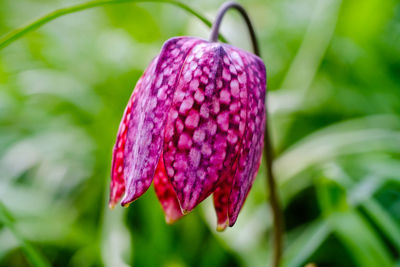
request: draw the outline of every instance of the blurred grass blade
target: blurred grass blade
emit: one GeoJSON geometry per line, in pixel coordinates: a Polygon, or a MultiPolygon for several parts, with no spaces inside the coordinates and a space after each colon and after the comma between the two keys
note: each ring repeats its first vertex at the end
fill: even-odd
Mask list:
{"type": "MultiPolygon", "coordinates": [[[[308,89],[311,85],[328,48],[335,31],[336,26],[342,1],[340,0],[317,0],[308,28],[298,51],[290,66],[284,79],[281,85],[282,90],[278,91],[277,95],[295,91],[297,98],[295,102],[291,104],[291,110],[299,109],[303,104],[304,100],[307,96],[308,89]]],[[[276,137],[278,147],[280,147],[288,132],[293,121],[293,117],[289,117],[280,128],[280,135],[276,137]]],[[[272,110],[277,110],[272,101],[272,110]]]]}
{"type": "Polygon", "coordinates": [[[382,231],[386,234],[387,238],[393,242],[398,251],[400,251],[400,227],[392,218],[383,208],[379,203],[370,199],[365,201],[363,205],[368,214],[382,231]]]}
{"type": "MultiPolygon", "coordinates": [[[[46,15],[45,15],[31,23],[26,26],[17,29],[11,32],[0,38],[0,50],[26,34],[55,19],[62,16],[73,13],[92,8],[105,5],[124,3],[135,2],[158,2],[171,4],[176,6],[188,12],[196,17],[209,27],[213,24],[205,17],[195,10],[189,6],[181,2],[173,0],[94,0],[96,1],[91,1],[56,10],[46,15]]],[[[227,40],[220,34],[220,40],[227,43],[227,40]]]]}
{"type": "Polygon", "coordinates": [[[345,246],[350,250],[352,255],[359,266],[363,266],[367,267],[374,266],[378,266],[383,267],[388,266],[393,266],[390,255],[381,239],[379,239],[378,235],[358,212],[347,212],[335,218],[335,230],[345,246]]]}
{"type": "Polygon", "coordinates": [[[284,257],[283,266],[290,267],[303,266],[307,260],[321,245],[324,242],[331,232],[331,230],[327,221],[319,220],[311,223],[306,229],[302,231],[302,234],[293,241],[284,253],[284,257]]]}
{"type": "Polygon", "coordinates": [[[398,153],[400,150],[400,135],[398,128],[400,120],[397,116],[387,115],[382,115],[378,116],[369,116],[350,120],[337,123],[317,131],[307,136],[288,149],[276,159],[274,166],[280,181],[282,185],[289,182],[295,176],[309,167],[320,164],[339,156],[353,154],[375,151],[392,151],[398,153]]]}
{"type": "Polygon", "coordinates": [[[17,230],[14,225],[14,219],[10,213],[2,202],[0,202],[0,222],[2,222],[13,234],[20,244],[21,248],[27,259],[31,264],[32,266],[41,267],[47,267],[51,265],[48,262],[30,243],[22,237],[22,236],[17,230]]]}
{"type": "Polygon", "coordinates": [[[337,165],[332,165],[324,172],[328,176],[335,177],[335,180],[345,187],[348,192],[348,202],[355,207],[359,205],[364,208],[366,212],[375,224],[379,227],[389,240],[393,242],[394,246],[400,251],[400,227],[378,202],[373,199],[372,195],[384,185],[385,180],[380,177],[376,177],[372,176],[363,178],[359,183],[355,184],[346,171],[337,165]]]}
{"type": "Polygon", "coordinates": [[[394,266],[391,257],[383,241],[360,213],[356,210],[348,206],[346,197],[346,193],[343,188],[333,181],[326,178],[320,178],[316,184],[318,201],[321,207],[322,213],[331,224],[333,231],[347,248],[358,266],[365,267],[376,266],[385,267],[394,266]]]}
{"type": "Polygon", "coordinates": [[[309,87],[313,81],[320,64],[330,43],[335,30],[340,8],[342,1],[340,0],[318,0],[315,5],[313,14],[310,20],[309,26],[299,49],[282,83],[281,88],[292,90],[294,89],[301,90],[303,94],[309,87]]]}

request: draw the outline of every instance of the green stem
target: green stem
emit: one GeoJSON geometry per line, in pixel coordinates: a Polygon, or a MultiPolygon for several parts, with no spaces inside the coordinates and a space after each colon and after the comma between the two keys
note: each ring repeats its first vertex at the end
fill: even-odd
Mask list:
{"type": "Polygon", "coordinates": [[[45,258],[26,240],[24,238],[16,228],[13,221],[15,221],[10,212],[0,200],[0,222],[9,229],[20,244],[21,249],[32,266],[43,267],[49,267],[50,265],[46,258],[45,258]]]}
{"type": "MultiPolygon", "coordinates": [[[[105,5],[114,4],[133,2],[161,2],[171,4],[181,8],[196,17],[209,27],[213,24],[205,17],[199,13],[189,6],[179,1],[173,0],[95,0],[84,3],[56,10],[43,16],[31,23],[23,27],[14,30],[0,38],[0,50],[26,34],[55,19],[62,16],[69,14],[96,7],[105,5]]],[[[227,40],[220,34],[220,40],[227,43],[227,40]]]]}

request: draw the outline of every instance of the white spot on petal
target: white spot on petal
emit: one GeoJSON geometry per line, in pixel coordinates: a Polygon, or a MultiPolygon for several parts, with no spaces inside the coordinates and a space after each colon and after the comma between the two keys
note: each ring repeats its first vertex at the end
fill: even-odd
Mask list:
{"type": "Polygon", "coordinates": [[[245,84],[247,80],[246,74],[247,73],[243,72],[242,73],[238,75],[238,80],[241,84],[245,84]]]}
{"type": "Polygon", "coordinates": [[[189,71],[185,72],[185,73],[183,78],[185,82],[190,82],[192,78],[192,75],[190,71],[189,71]]]}
{"type": "Polygon", "coordinates": [[[204,76],[201,76],[200,80],[203,84],[207,84],[208,83],[208,79],[207,76],[203,75],[204,76]]]}
{"type": "Polygon", "coordinates": [[[191,61],[189,67],[190,70],[194,71],[197,67],[198,66],[196,61],[191,61]]]}
{"type": "Polygon", "coordinates": [[[212,154],[212,150],[211,146],[207,143],[205,143],[202,145],[201,152],[203,155],[208,157],[209,156],[212,154]]]}
{"type": "Polygon", "coordinates": [[[236,75],[237,73],[237,72],[234,66],[232,65],[230,65],[229,69],[232,74],[236,75]]]}
{"type": "Polygon", "coordinates": [[[198,126],[200,117],[198,113],[196,111],[192,110],[190,114],[186,117],[185,124],[187,128],[192,129],[196,128],[198,126]]]}
{"type": "Polygon", "coordinates": [[[223,68],[222,74],[222,78],[225,80],[229,81],[231,79],[231,75],[229,71],[225,68],[223,68]]]}
{"type": "Polygon", "coordinates": [[[196,69],[194,73],[195,78],[196,77],[199,77],[202,73],[203,72],[199,69],[196,69]]]}
{"type": "Polygon", "coordinates": [[[197,169],[197,176],[200,180],[204,180],[205,176],[206,178],[206,173],[203,169],[199,169],[198,171],[197,169]]]}
{"type": "Polygon", "coordinates": [[[193,138],[194,142],[199,143],[203,142],[205,138],[205,131],[201,129],[197,129],[197,131],[196,129],[193,135],[193,138]]]}
{"type": "Polygon", "coordinates": [[[200,113],[201,117],[206,118],[210,117],[209,116],[209,109],[207,105],[208,104],[203,104],[200,108],[200,113]]]}
{"type": "Polygon", "coordinates": [[[217,122],[220,127],[223,131],[227,131],[229,128],[229,114],[228,112],[224,112],[220,114],[219,114],[217,118],[217,122]]]}
{"type": "Polygon", "coordinates": [[[197,79],[193,79],[190,83],[189,85],[189,89],[195,91],[198,87],[199,85],[199,81],[197,79]]]}
{"type": "Polygon", "coordinates": [[[220,93],[220,99],[221,103],[225,104],[229,104],[230,102],[230,93],[226,90],[222,90],[220,93]]]}
{"type": "Polygon", "coordinates": [[[235,79],[236,80],[232,80],[230,84],[230,88],[232,95],[232,96],[237,97],[239,97],[239,84],[237,80],[235,79]]]}
{"type": "Polygon", "coordinates": [[[201,154],[199,150],[195,148],[192,148],[189,153],[189,160],[192,167],[197,168],[199,166],[201,158],[201,154]]]}
{"type": "Polygon", "coordinates": [[[182,103],[179,110],[181,114],[182,113],[185,113],[190,109],[192,108],[194,102],[192,97],[190,96],[186,98],[182,103]]]}
{"type": "Polygon", "coordinates": [[[201,90],[197,90],[194,96],[194,100],[195,98],[196,102],[201,103],[204,101],[204,95],[202,91],[201,90]]]}
{"type": "Polygon", "coordinates": [[[178,143],[178,148],[181,149],[189,149],[191,147],[192,143],[192,141],[189,135],[185,133],[183,133],[182,135],[181,133],[178,143]]]}

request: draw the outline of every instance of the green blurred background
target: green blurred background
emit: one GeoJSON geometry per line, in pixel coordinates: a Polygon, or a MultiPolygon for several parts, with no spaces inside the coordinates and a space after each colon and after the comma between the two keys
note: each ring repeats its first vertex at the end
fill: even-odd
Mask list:
{"type": "MultiPolygon", "coordinates": [[[[31,262],[61,266],[247,266],[251,267],[266,266],[271,257],[271,215],[267,201],[265,171],[262,167],[236,225],[222,234],[215,231],[215,217],[211,201],[207,200],[192,213],[172,226],[166,225],[161,208],[152,189],[128,208],[117,207],[111,211],[107,208],[111,152],[121,116],[133,88],[143,70],[168,38],[179,35],[208,36],[210,30],[195,18],[174,6],[157,3],[132,4],[128,3],[92,9],[60,18],[27,35],[0,51],[0,266],[29,266],[31,262]]],[[[400,266],[400,2],[393,0],[242,0],[253,20],[268,73],[270,125],[277,158],[275,166],[286,224],[283,266],[301,266],[312,262],[319,266],[400,266]]],[[[77,0],[0,0],[0,36],[55,9],[82,2],[77,0]]],[[[246,27],[236,12],[230,12],[223,22],[222,31],[230,43],[250,50],[246,27]]],[[[222,1],[196,0],[186,2],[212,20],[222,1]]]]}

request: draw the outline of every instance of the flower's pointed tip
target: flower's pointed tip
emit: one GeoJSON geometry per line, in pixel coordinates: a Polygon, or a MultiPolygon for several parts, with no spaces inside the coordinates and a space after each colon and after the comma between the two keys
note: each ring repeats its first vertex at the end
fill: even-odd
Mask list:
{"type": "Polygon", "coordinates": [[[165,220],[168,225],[171,225],[175,223],[175,222],[179,220],[179,218],[169,217],[171,216],[165,216],[165,220]]]}
{"type": "Polygon", "coordinates": [[[165,215],[165,219],[166,223],[170,225],[174,223],[180,219],[183,215],[180,211],[181,210],[178,210],[172,206],[167,207],[169,208],[164,209],[165,215]]]}
{"type": "Polygon", "coordinates": [[[117,203],[113,202],[110,201],[108,205],[110,210],[113,210],[116,204],[117,203]]]}
{"type": "Polygon", "coordinates": [[[181,208],[181,211],[183,215],[186,215],[191,212],[187,209],[185,209],[181,208]]]}
{"type": "Polygon", "coordinates": [[[125,200],[121,202],[121,206],[126,208],[130,206],[129,205],[132,203],[130,202],[129,202],[125,200]]]}
{"type": "Polygon", "coordinates": [[[226,229],[228,225],[228,221],[227,221],[223,223],[218,223],[217,226],[216,231],[218,232],[222,232],[226,230],[224,229],[226,229]]]}
{"type": "Polygon", "coordinates": [[[237,216],[235,216],[228,219],[230,220],[226,223],[229,225],[229,227],[233,227],[235,225],[237,218],[237,216]]]}
{"type": "Polygon", "coordinates": [[[122,198],[121,202],[121,206],[126,208],[127,207],[137,199],[138,199],[138,197],[142,195],[141,193],[139,196],[136,196],[132,194],[133,195],[126,195],[122,198]]]}

